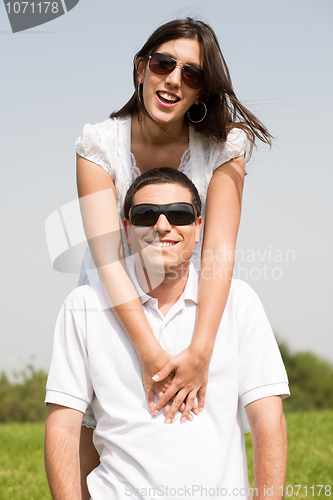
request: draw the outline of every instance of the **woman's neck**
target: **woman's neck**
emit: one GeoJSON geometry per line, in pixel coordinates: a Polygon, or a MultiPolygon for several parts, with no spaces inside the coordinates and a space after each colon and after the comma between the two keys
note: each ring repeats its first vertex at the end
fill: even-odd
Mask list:
{"type": "Polygon", "coordinates": [[[160,125],[150,117],[144,114],[137,115],[132,118],[132,139],[136,137],[147,146],[153,147],[167,145],[176,141],[180,144],[183,143],[188,143],[188,126],[186,122],[182,121],[171,124],[160,125]]]}

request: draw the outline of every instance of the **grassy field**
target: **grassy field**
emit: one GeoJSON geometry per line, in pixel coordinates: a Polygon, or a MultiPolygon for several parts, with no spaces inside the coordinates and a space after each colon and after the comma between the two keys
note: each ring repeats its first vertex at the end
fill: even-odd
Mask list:
{"type": "Polygon", "coordinates": [[[51,497],[44,471],[43,456],[44,424],[13,424],[0,424],[0,500],[51,500],[51,497]]]}
{"type": "MultiPolygon", "coordinates": [[[[286,498],[304,499],[318,497],[324,500],[333,496],[326,487],[325,496],[325,486],[329,485],[333,488],[333,411],[314,412],[287,414],[289,448],[288,467],[286,486],[290,485],[287,491],[286,498]],[[325,485],[318,496],[319,489],[318,485],[325,485]],[[294,485],[302,485],[296,497],[298,488],[294,485]]],[[[43,454],[44,424],[1,424],[0,429],[0,500],[51,500],[44,471],[43,454]]],[[[253,485],[252,462],[252,448],[251,437],[248,433],[246,440],[248,455],[250,481],[253,485]]]]}
{"type": "MultiPolygon", "coordinates": [[[[286,417],[288,429],[288,462],[286,484],[286,498],[290,498],[302,500],[317,497],[322,499],[333,498],[333,411],[328,410],[302,413],[287,413],[286,417]],[[332,494],[327,487],[325,496],[325,490],[326,485],[330,485],[332,494]],[[316,485],[324,485],[320,492],[320,488],[316,485]],[[295,486],[300,484],[301,488],[295,486]]],[[[249,469],[249,477],[251,485],[253,486],[252,451],[252,442],[250,434],[246,434],[246,441],[249,469]]]]}

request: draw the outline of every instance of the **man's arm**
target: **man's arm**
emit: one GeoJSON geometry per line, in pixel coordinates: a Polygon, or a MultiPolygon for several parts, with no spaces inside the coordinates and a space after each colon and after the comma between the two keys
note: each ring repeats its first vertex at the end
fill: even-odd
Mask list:
{"type": "Polygon", "coordinates": [[[99,455],[93,443],[93,429],[83,426],[81,427],[80,448],[80,464],[81,482],[82,500],[90,500],[90,495],[87,486],[87,476],[100,464],[99,455]]]}
{"type": "Polygon", "coordinates": [[[54,404],[48,404],[47,415],[45,439],[45,462],[46,472],[53,500],[82,500],[81,492],[80,477],[79,448],[81,426],[83,413],[77,410],[54,404]]]}
{"type": "Polygon", "coordinates": [[[250,403],[245,407],[250,425],[253,440],[254,460],[254,471],[255,487],[257,490],[254,495],[256,500],[267,500],[267,496],[271,500],[275,500],[283,498],[283,494],[286,474],[287,452],[287,429],[285,419],[283,414],[281,396],[271,396],[250,403]]]}

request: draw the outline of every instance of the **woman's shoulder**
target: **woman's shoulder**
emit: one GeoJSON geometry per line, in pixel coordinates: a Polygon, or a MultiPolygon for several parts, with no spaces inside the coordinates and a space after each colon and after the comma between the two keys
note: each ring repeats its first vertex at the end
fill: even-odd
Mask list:
{"type": "Polygon", "coordinates": [[[75,143],[86,140],[91,140],[95,139],[101,141],[104,137],[114,133],[118,131],[118,129],[130,119],[130,117],[126,118],[109,118],[102,122],[94,124],[87,123],[83,128],[82,132],[80,136],[75,143]]]}
{"type": "Polygon", "coordinates": [[[229,132],[227,137],[227,141],[225,143],[225,148],[240,150],[244,150],[244,153],[248,143],[248,139],[246,134],[244,130],[240,128],[236,127],[233,127],[229,132]]]}
{"type": "Polygon", "coordinates": [[[229,131],[226,142],[213,142],[212,147],[212,155],[214,166],[213,168],[214,170],[223,164],[233,159],[241,156],[245,154],[247,149],[248,144],[248,140],[245,131],[238,127],[234,127],[229,131]]]}
{"type": "Polygon", "coordinates": [[[195,131],[194,127],[190,126],[190,140],[191,156],[202,157],[208,165],[209,169],[213,171],[224,163],[234,158],[241,156],[246,152],[248,141],[246,133],[241,129],[237,127],[233,127],[229,132],[226,141],[218,141],[208,136],[203,135],[199,132],[195,131]]]}
{"type": "Polygon", "coordinates": [[[194,127],[190,124],[189,130],[190,136],[190,140],[200,144],[204,147],[207,147],[213,150],[215,149],[220,150],[227,148],[236,147],[241,147],[246,146],[248,141],[247,136],[244,130],[236,126],[230,129],[228,133],[226,141],[219,141],[210,136],[205,135],[198,131],[196,131],[194,127]]]}
{"type": "Polygon", "coordinates": [[[126,118],[109,118],[102,122],[94,124],[87,123],[84,127],[81,134],[75,143],[76,152],[82,157],[99,165],[111,174],[111,167],[114,148],[123,141],[119,141],[121,136],[128,135],[126,132],[127,128],[130,127],[130,117],[126,118]]]}

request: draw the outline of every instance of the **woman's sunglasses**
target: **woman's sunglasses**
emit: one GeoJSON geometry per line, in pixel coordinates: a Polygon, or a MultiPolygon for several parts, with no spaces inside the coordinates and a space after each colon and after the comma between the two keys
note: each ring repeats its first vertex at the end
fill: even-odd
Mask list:
{"type": "Polygon", "coordinates": [[[148,204],[138,204],[131,207],[130,214],[130,221],[132,225],[146,227],[154,226],[157,222],[161,214],[165,215],[170,224],[180,226],[192,224],[195,220],[195,209],[192,204],[184,202],[177,202],[164,205],[148,204]]]}
{"type": "Polygon", "coordinates": [[[203,86],[204,78],[204,72],[200,69],[188,64],[184,64],[178,61],[170,56],[160,53],[153,53],[149,58],[149,68],[153,73],[161,75],[166,75],[171,73],[177,66],[181,67],[182,77],[183,82],[189,87],[194,89],[198,89],[203,86]]]}

